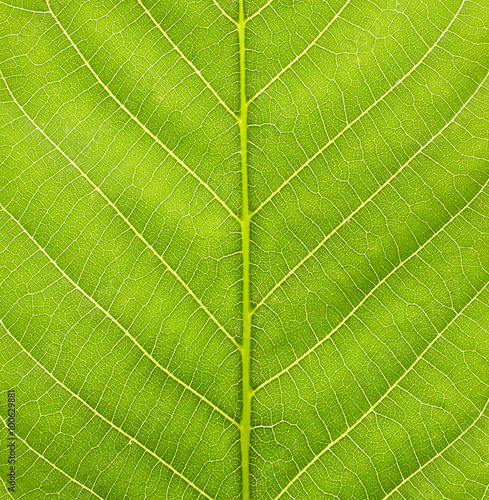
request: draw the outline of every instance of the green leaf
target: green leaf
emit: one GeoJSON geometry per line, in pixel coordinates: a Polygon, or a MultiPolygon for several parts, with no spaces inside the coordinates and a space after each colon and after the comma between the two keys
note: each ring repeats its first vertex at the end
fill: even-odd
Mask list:
{"type": "Polygon", "coordinates": [[[177,0],[2,0],[0,9],[0,406],[2,447],[8,439],[8,390],[15,390],[15,492],[11,491],[7,448],[1,453],[1,498],[50,499],[262,500],[489,499],[489,4],[487,0],[177,0]]]}

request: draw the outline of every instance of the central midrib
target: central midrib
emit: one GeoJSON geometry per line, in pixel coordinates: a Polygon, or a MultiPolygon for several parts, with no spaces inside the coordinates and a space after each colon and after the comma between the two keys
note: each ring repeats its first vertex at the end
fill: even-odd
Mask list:
{"type": "Polygon", "coordinates": [[[242,491],[242,500],[250,500],[249,462],[251,405],[252,394],[250,376],[251,346],[251,325],[249,267],[250,225],[250,218],[248,194],[247,135],[247,113],[245,51],[245,31],[244,0],[239,0],[239,19],[238,26],[240,62],[240,114],[239,118],[242,182],[242,216],[241,225],[242,247],[242,276],[243,286],[242,297],[243,307],[242,311],[243,321],[242,346],[241,350],[242,362],[242,415],[240,424],[242,491]]]}

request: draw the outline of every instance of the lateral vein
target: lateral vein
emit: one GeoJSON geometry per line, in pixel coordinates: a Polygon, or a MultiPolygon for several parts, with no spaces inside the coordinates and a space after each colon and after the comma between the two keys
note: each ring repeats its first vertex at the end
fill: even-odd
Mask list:
{"type": "MultiPolygon", "coordinates": [[[[426,347],[416,360],[392,386],[386,392],[355,424],[350,427],[327,446],[306,465],[287,485],[274,500],[279,500],[291,485],[331,448],[342,439],[348,435],[354,429],[386,399],[388,395],[392,392],[423,358],[426,353],[443,334],[463,313],[479,296],[482,292],[486,290],[488,284],[487,282],[484,286],[452,319],[435,337],[426,347]]],[[[486,405],[477,419],[483,414],[488,403],[486,405]]]]}
{"type": "Polygon", "coordinates": [[[4,2],[0,0],[0,4],[12,9],[31,13],[36,14],[50,14],[49,10],[43,11],[45,10],[38,10],[30,9],[14,5],[4,2]]]}
{"type": "Polygon", "coordinates": [[[483,186],[460,212],[455,215],[419,247],[417,250],[407,257],[396,266],[381,280],[376,284],[352,310],[349,314],[344,317],[337,326],[332,329],[331,332],[318,342],[291,364],[263,383],[253,391],[255,394],[271,382],[291,370],[290,369],[298,364],[313,352],[321,345],[325,342],[351,318],[375,292],[385,282],[411,259],[416,256],[419,252],[429,244],[451,224],[453,220],[461,215],[470,205],[484,190],[489,183],[489,178],[483,186]]]}
{"type": "Polygon", "coordinates": [[[205,85],[213,94],[217,98],[220,103],[232,117],[239,121],[239,119],[235,112],[232,111],[226,103],[219,95],[217,92],[205,78],[195,65],[185,56],[181,50],[172,40],[166,32],[157,21],[141,0],[137,0],[145,12],[155,25],[168,41],[177,52],[186,62],[192,69],[195,73],[202,81],[205,85]]]}
{"type": "Polygon", "coordinates": [[[190,386],[185,383],[164,367],[149,353],[145,349],[129,331],[113,316],[105,309],[91,296],[82,289],[57,263],[36,240],[11,213],[0,203],[0,208],[15,222],[24,233],[36,246],[56,268],[62,275],[66,279],[85,297],[110,320],[137,346],[141,353],[151,361],[157,367],[173,380],[190,392],[206,403],[229,421],[238,427],[238,423],[217,406],[190,386]]]}
{"type": "MultiPolygon", "coordinates": [[[[279,78],[286,71],[300,59],[310,48],[314,46],[321,37],[328,29],[334,21],[336,21],[343,11],[347,6],[351,0],[347,0],[341,8],[327,24],[307,47],[288,64],[274,77],[261,89],[248,101],[248,105],[250,104],[279,78]]],[[[250,19],[260,12],[261,8],[260,11],[256,12],[250,19]]]]}
{"type": "Polygon", "coordinates": [[[260,7],[256,12],[247,18],[245,19],[245,23],[252,20],[252,19],[258,15],[265,9],[274,1],[272,0],[267,0],[267,2],[260,7]]]}
{"type": "Polygon", "coordinates": [[[221,6],[218,2],[217,0],[213,0],[213,2],[216,6],[227,19],[231,21],[234,25],[238,26],[238,24],[221,6]]]}
{"type": "Polygon", "coordinates": [[[326,236],[298,263],[278,282],[271,289],[261,300],[252,311],[253,315],[271,295],[311,257],[333,236],[361,210],[381,192],[385,188],[390,185],[393,180],[427,147],[453,123],[459,115],[467,106],[483,85],[488,77],[489,73],[486,73],[486,75],[474,92],[448,122],[423,145],[395,172],[373,193],[352,212],[326,236]]]}
{"type": "Polygon", "coordinates": [[[396,88],[418,68],[431,53],[448,31],[457,18],[466,0],[463,0],[453,18],[435,42],[417,63],[386,92],[369,106],[369,107],[349,123],[334,137],[321,148],[292,174],[256,209],[252,212],[251,217],[255,215],[301,172],[305,168],[316,158],[321,154],[340,137],[372,109],[381,102],[396,88]]]}
{"type": "Polygon", "coordinates": [[[117,426],[94,408],[60,381],[50,372],[22,346],[11,332],[6,327],[0,318],[0,323],[25,354],[49,376],[53,380],[82,404],[88,408],[95,415],[129,440],[134,443],[161,463],[201,494],[209,500],[215,500],[202,490],[196,485],[159,456],[121,428],[117,426]]]}
{"type": "Polygon", "coordinates": [[[97,81],[126,114],[134,121],[178,163],[183,167],[203,186],[204,186],[232,217],[239,222],[239,218],[237,216],[218,195],[196,172],[189,167],[167,146],[136,117],[117,97],[104,82],[103,82],[73,41],[52,10],[49,0],[46,1],[49,11],[56,23],[62,31],[85,65],[96,79],[97,81]]]}
{"type": "MultiPolygon", "coordinates": [[[[106,500],[100,496],[94,491],[66,473],[66,472],[57,466],[48,459],[41,453],[36,450],[26,441],[17,434],[14,436],[21,441],[25,445],[36,455],[43,460],[50,466],[55,469],[71,481],[92,494],[100,500],[106,500]]],[[[5,427],[8,428],[7,424],[0,415],[0,420],[5,427]]],[[[1,319],[0,322],[7,332],[11,335],[5,327],[1,319]]]]}
{"type": "MultiPolygon", "coordinates": [[[[403,485],[422,470],[431,463],[439,457],[444,454],[447,450],[453,446],[467,434],[479,421],[485,414],[487,409],[489,405],[489,398],[484,407],[474,422],[453,441],[440,451],[424,464],[407,477],[396,487],[387,494],[382,500],[385,500],[390,497],[403,485]]],[[[484,494],[482,495],[481,500],[483,500],[486,498],[485,494],[489,489],[489,484],[485,490],[484,494]]]]}
{"type": "Polygon", "coordinates": [[[139,239],[165,266],[168,270],[187,291],[197,303],[206,313],[209,317],[218,327],[233,343],[239,350],[240,348],[234,337],[225,329],[217,319],[189,287],[189,286],[155,249],[121,212],[117,207],[105,194],[71,158],[48,136],[44,130],[40,128],[28,114],[17,100],[10,89],[1,71],[0,76],[3,80],[9,93],[13,100],[26,117],[31,123],[69,163],[77,169],[77,170],[117,213],[139,239]]]}

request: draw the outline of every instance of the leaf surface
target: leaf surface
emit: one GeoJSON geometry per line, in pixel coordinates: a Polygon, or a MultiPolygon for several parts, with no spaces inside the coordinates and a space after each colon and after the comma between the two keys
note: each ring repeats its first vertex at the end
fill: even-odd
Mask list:
{"type": "MultiPolygon", "coordinates": [[[[488,0],[340,0],[208,0],[171,2],[158,0],[1,0],[0,11],[0,387],[17,391],[16,492],[9,492],[3,467],[1,498],[221,500],[489,499],[489,34],[488,0]]],[[[6,436],[7,405],[0,411],[6,436]]]]}

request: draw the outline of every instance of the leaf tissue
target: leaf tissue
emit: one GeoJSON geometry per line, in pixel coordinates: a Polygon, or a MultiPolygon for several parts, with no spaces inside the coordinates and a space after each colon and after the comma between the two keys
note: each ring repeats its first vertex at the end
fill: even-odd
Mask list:
{"type": "Polygon", "coordinates": [[[485,500],[489,493],[489,0],[0,0],[0,407],[2,444],[0,498],[44,499],[267,500],[485,500]],[[16,458],[9,466],[9,448],[16,458]]]}

